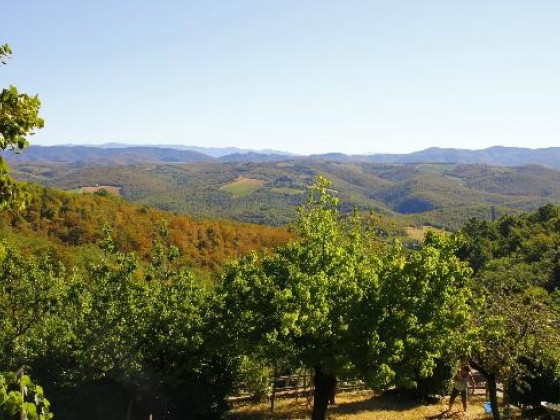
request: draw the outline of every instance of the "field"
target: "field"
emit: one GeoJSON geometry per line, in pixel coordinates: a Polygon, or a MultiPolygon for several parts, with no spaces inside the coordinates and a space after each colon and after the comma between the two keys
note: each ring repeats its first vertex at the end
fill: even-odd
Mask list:
{"type": "Polygon", "coordinates": [[[424,239],[424,237],[427,231],[435,228],[428,226],[408,226],[405,228],[407,236],[411,239],[416,241],[420,243],[422,243],[424,239]]]}
{"type": "Polygon", "coordinates": [[[94,193],[101,190],[106,190],[107,192],[116,196],[120,196],[121,194],[121,189],[120,187],[101,185],[102,186],[88,187],[80,187],[79,190],[82,193],[94,193]]]}
{"type": "Polygon", "coordinates": [[[280,187],[282,188],[271,188],[271,191],[277,193],[281,194],[296,195],[302,194],[306,191],[305,190],[285,187],[280,187]]]}
{"type": "MultiPolygon", "coordinates": [[[[447,408],[447,397],[441,403],[431,404],[423,404],[415,400],[404,398],[402,396],[390,395],[375,396],[370,390],[337,394],[337,405],[329,408],[328,419],[353,420],[419,420],[439,413],[447,408]]],[[[311,407],[306,406],[306,398],[278,398],[276,402],[275,412],[270,413],[270,402],[237,404],[229,414],[228,420],[297,419],[310,418],[311,407]]],[[[484,396],[471,397],[468,414],[459,413],[453,418],[478,419],[486,419],[491,417],[485,417],[483,406],[485,400],[484,396]]],[[[455,402],[454,411],[460,410],[460,402],[455,402]]]]}
{"type": "Polygon", "coordinates": [[[237,197],[241,197],[249,195],[264,185],[266,181],[258,179],[248,178],[240,176],[233,182],[225,185],[221,187],[221,190],[225,191],[237,197]]]}

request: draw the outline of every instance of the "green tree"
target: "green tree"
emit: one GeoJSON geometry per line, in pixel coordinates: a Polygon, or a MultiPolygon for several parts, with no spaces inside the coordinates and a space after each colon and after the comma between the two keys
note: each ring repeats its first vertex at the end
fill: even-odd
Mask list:
{"type": "Polygon", "coordinates": [[[434,368],[436,360],[454,344],[461,347],[463,328],[469,318],[467,304],[469,290],[466,285],[471,271],[455,257],[456,243],[453,238],[429,233],[424,248],[410,253],[398,243],[391,244],[377,239],[356,213],[345,218],[338,212],[338,200],[329,193],[329,181],[319,178],[311,189],[308,204],[301,208],[295,228],[300,240],[267,254],[253,254],[236,262],[227,268],[217,291],[217,297],[230,340],[236,341],[240,352],[261,359],[267,358],[272,365],[278,358],[291,360],[293,366],[305,366],[314,370],[316,383],[312,419],[325,419],[329,398],[338,373],[351,372],[376,389],[383,389],[393,384],[414,386],[417,372],[427,377],[434,368]]]}
{"type": "MultiPolygon", "coordinates": [[[[22,256],[14,249],[0,242],[0,367],[3,371],[13,369],[17,366],[23,366],[34,360],[34,347],[31,343],[36,344],[46,319],[54,315],[59,308],[57,304],[60,290],[60,280],[65,271],[47,256],[43,255],[26,258],[22,256]]],[[[0,418],[8,420],[18,418],[41,420],[51,419],[50,404],[44,396],[42,387],[32,382],[30,377],[21,373],[0,373],[0,418]]]]}
{"type": "Polygon", "coordinates": [[[65,272],[62,266],[46,255],[40,255],[36,257],[24,257],[16,249],[6,246],[0,242],[0,369],[5,370],[10,370],[27,363],[30,356],[30,342],[37,340],[37,334],[48,318],[56,314],[60,308],[58,304],[65,272]]]}
{"type": "Polygon", "coordinates": [[[80,418],[87,419],[100,415],[108,419],[147,417],[152,414],[157,418],[180,419],[187,418],[216,418],[227,408],[225,397],[231,390],[233,377],[230,373],[230,358],[220,353],[222,338],[214,334],[209,313],[211,305],[208,293],[180,262],[180,255],[177,248],[161,240],[155,241],[149,265],[142,265],[134,254],[122,253],[113,242],[111,230],[107,229],[101,245],[107,254],[89,268],[85,274],[69,277],[60,303],[58,317],[46,320],[33,342],[28,343],[33,355],[29,363],[38,377],[49,381],[47,389],[57,409],[57,418],[66,419],[80,418]]]}
{"type": "Polygon", "coordinates": [[[479,297],[482,304],[475,313],[474,320],[478,333],[474,343],[471,364],[487,377],[494,420],[500,419],[497,395],[497,382],[503,382],[507,389],[512,382],[518,381],[529,373],[524,359],[547,366],[559,359],[560,337],[558,333],[560,326],[558,315],[551,307],[551,298],[545,289],[535,286],[517,288],[513,282],[515,266],[507,263],[495,263],[479,278],[479,282],[475,288],[475,295],[479,297]]]}
{"type": "MultiPolygon", "coordinates": [[[[10,150],[18,152],[28,146],[27,136],[33,133],[35,129],[43,127],[44,121],[39,116],[40,101],[38,97],[19,92],[15,86],[4,87],[0,86],[0,152],[10,150]]],[[[0,154],[0,210],[7,207],[20,208],[25,200],[25,195],[8,173],[8,166],[0,154]]],[[[0,65],[5,64],[13,52],[8,45],[0,45],[0,65]]]]}
{"type": "Polygon", "coordinates": [[[473,293],[476,301],[480,303],[473,319],[477,334],[473,342],[472,364],[487,377],[494,419],[500,418],[496,388],[496,382],[503,382],[507,390],[531,376],[530,368],[538,366],[547,371],[555,371],[560,365],[560,320],[558,310],[553,303],[553,296],[559,284],[560,238],[557,228],[560,224],[558,207],[547,205],[534,213],[517,216],[505,216],[494,222],[480,222],[472,219],[463,229],[466,241],[458,254],[474,267],[473,293]]]}

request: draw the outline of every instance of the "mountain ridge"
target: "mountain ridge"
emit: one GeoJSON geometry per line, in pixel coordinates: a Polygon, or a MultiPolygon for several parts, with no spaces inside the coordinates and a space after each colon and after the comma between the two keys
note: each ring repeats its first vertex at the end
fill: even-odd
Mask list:
{"type": "Polygon", "coordinates": [[[78,192],[88,191],[105,186],[131,201],[165,210],[189,213],[196,217],[216,217],[261,224],[280,225],[289,223],[295,215],[295,209],[305,202],[307,187],[313,183],[318,175],[331,180],[343,210],[351,212],[356,204],[362,210],[384,215],[405,218],[412,224],[431,224],[439,227],[450,226],[457,227],[472,217],[487,218],[493,206],[499,214],[533,210],[548,203],[560,203],[560,170],[538,165],[503,167],[480,164],[463,164],[349,163],[318,160],[279,162],[232,162],[156,163],[113,166],[38,163],[17,163],[12,165],[13,176],[18,179],[78,192]]]}
{"type": "Polygon", "coordinates": [[[29,162],[60,162],[86,164],[117,165],[124,165],[144,163],[181,163],[204,162],[238,162],[255,163],[288,161],[293,162],[326,161],[345,163],[402,163],[419,164],[423,163],[480,164],[499,166],[511,166],[540,165],[560,169],[560,147],[539,148],[535,149],[503,146],[494,146],[484,149],[466,149],[433,147],[411,153],[391,154],[350,155],[342,153],[330,153],[305,155],[293,155],[271,150],[255,151],[233,148],[213,148],[197,147],[199,151],[190,149],[181,149],[162,146],[130,146],[116,147],[117,144],[111,144],[115,147],[91,146],[32,146],[17,155],[9,153],[4,154],[8,161],[29,162]],[[234,152],[227,154],[221,154],[226,152],[234,152]]]}

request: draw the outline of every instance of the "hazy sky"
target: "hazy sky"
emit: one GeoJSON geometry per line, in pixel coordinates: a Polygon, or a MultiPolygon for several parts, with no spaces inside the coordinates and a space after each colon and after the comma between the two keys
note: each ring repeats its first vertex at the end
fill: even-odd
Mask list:
{"type": "Polygon", "coordinates": [[[0,85],[16,84],[21,90],[41,95],[46,128],[32,139],[35,144],[125,142],[273,148],[302,153],[339,151],[351,153],[378,152],[407,152],[432,146],[474,148],[501,145],[532,147],[560,146],[560,0],[380,0],[270,0],[87,0],[0,0],[0,43],[9,42],[15,54],[9,64],[0,69],[0,85]]]}

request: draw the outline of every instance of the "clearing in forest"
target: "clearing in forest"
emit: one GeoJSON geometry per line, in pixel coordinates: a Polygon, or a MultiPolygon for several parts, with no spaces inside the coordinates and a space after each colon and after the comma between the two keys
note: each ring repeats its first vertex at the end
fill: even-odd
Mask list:
{"type": "Polygon", "coordinates": [[[237,197],[246,196],[263,186],[267,182],[264,180],[256,179],[252,178],[248,178],[241,176],[232,182],[221,187],[220,189],[229,193],[237,197]]]}
{"type": "Polygon", "coordinates": [[[420,226],[407,226],[406,229],[407,236],[414,240],[418,241],[419,243],[423,243],[425,234],[429,230],[431,230],[442,231],[431,226],[422,225],[420,226]]]}
{"type": "Polygon", "coordinates": [[[102,185],[104,186],[100,186],[80,187],[79,190],[82,193],[94,193],[101,190],[105,190],[109,193],[118,196],[122,195],[121,194],[121,187],[109,186],[102,185]]]}
{"type": "Polygon", "coordinates": [[[299,189],[288,187],[274,187],[276,188],[271,188],[271,191],[277,193],[281,194],[296,195],[302,194],[307,191],[305,191],[301,189],[299,189]]]}

